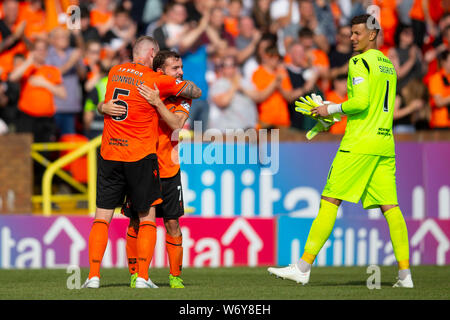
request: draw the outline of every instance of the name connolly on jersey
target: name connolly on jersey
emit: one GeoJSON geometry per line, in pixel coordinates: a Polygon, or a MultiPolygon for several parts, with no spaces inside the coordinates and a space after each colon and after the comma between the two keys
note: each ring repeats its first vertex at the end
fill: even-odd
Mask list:
{"type": "MultiPolygon", "coordinates": [[[[115,74],[110,81],[115,82],[119,82],[129,84],[135,86],[139,86],[144,83],[144,81],[135,79],[133,76],[127,76],[115,74]]],[[[118,72],[130,73],[135,76],[142,77],[144,73],[133,69],[131,68],[124,68],[120,67],[117,71],[118,72]]]]}

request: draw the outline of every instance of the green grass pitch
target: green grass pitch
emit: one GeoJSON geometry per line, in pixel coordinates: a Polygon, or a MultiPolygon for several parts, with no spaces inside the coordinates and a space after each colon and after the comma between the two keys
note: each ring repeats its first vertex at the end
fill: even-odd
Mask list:
{"type": "MultiPolygon", "coordinates": [[[[185,289],[170,289],[168,282],[168,268],[150,269],[151,279],[161,288],[140,290],[129,288],[129,275],[127,269],[102,269],[101,288],[97,290],[91,289],[69,290],[66,285],[69,275],[65,269],[11,270],[0,270],[0,300],[95,300],[125,299],[140,300],[229,300],[299,300],[303,299],[314,300],[330,299],[375,300],[450,300],[450,266],[417,266],[412,268],[415,289],[392,288],[397,272],[396,267],[381,267],[381,289],[369,290],[365,284],[370,274],[366,274],[367,267],[315,267],[312,272],[310,283],[304,286],[287,280],[282,280],[268,274],[266,267],[200,268],[186,268],[183,273],[185,289]]],[[[86,278],[89,270],[81,269],[81,284],[86,278]]]]}

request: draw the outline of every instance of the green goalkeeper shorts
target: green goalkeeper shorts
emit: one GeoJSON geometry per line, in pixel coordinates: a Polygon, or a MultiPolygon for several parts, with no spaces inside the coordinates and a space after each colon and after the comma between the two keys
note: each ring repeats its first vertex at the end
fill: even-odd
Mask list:
{"type": "Polygon", "coordinates": [[[339,151],[334,159],[327,178],[327,182],[322,195],[328,197],[355,203],[361,201],[364,209],[370,209],[379,207],[381,205],[398,205],[395,172],[396,172],[395,157],[387,157],[374,155],[356,154],[348,152],[339,151]]]}

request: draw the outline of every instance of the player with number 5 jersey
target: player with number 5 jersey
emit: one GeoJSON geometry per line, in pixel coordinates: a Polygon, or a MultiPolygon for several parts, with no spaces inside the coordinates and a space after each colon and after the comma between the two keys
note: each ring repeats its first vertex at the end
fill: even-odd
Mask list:
{"type": "MultiPolygon", "coordinates": [[[[98,159],[96,212],[89,238],[89,258],[90,268],[88,278],[83,286],[85,288],[100,288],[100,268],[108,240],[108,230],[115,208],[122,205],[126,194],[137,210],[139,221],[139,233],[137,237],[137,258],[139,267],[136,288],[157,288],[149,278],[148,271],[153,255],[156,239],[155,206],[163,201],[156,150],[158,141],[158,115],[156,111],[139,92],[139,86],[158,87],[162,101],[171,96],[183,96],[188,99],[197,98],[201,95],[201,90],[189,81],[179,81],[172,77],[155,72],[151,68],[155,56],[159,50],[156,40],[148,36],[142,36],[136,40],[133,49],[133,62],[114,66],[109,73],[107,87],[104,101],[114,103],[122,108],[120,114],[105,115],[101,147],[98,159]]],[[[98,112],[102,112],[100,103],[98,112]]]]}
{"type": "Polygon", "coordinates": [[[155,85],[159,88],[161,100],[164,100],[171,96],[178,97],[187,86],[187,81],[179,81],[172,77],[161,74],[153,71],[150,67],[137,63],[131,62],[115,66],[109,72],[107,89],[105,96],[105,103],[112,99],[119,99],[114,103],[124,106],[126,110],[125,114],[118,116],[111,116],[105,115],[104,122],[104,128],[101,149],[101,154],[104,159],[117,161],[132,162],[139,160],[150,154],[156,154],[158,138],[158,115],[155,109],[138,93],[138,87],[143,84],[151,88],[155,85]]]}

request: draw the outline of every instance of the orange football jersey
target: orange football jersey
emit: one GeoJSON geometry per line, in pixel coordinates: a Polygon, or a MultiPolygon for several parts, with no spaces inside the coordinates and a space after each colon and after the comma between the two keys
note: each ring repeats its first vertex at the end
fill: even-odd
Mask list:
{"type": "MultiPolygon", "coordinates": [[[[160,174],[160,178],[169,178],[175,176],[180,169],[178,151],[177,144],[178,146],[178,136],[172,138],[173,131],[164,121],[160,120],[159,127],[159,140],[157,150],[158,159],[160,174]]],[[[173,113],[181,112],[186,113],[189,117],[189,112],[192,101],[181,97],[175,98],[171,97],[165,101],[166,107],[173,113]]]]}
{"type": "Polygon", "coordinates": [[[105,103],[112,99],[121,99],[115,103],[125,106],[127,110],[125,114],[119,117],[104,116],[104,128],[102,137],[101,152],[102,157],[106,160],[110,160],[128,162],[134,162],[144,158],[148,155],[156,152],[158,140],[158,114],[154,107],[150,105],[140,93],[137,88],[139,85],[144,84],[150,88],[154,88],[155,83],[160,92],[160,96],[163,101],[170,96],[178,96],[185,88],[187,84],[185,81],[179,81],[172,77],[155,72],[150,68],[141,64],[135,63],[126,63],[112,67],[108,77],[107,89],[105,96],[105,103]]]}

